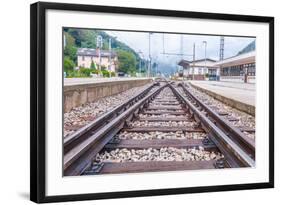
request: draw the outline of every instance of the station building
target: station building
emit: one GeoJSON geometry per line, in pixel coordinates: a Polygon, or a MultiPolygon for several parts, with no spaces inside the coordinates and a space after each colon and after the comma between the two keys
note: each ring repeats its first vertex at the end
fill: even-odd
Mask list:
{"type": "Polygon", "coordinates": [[[221,81],[241,82],[250,83],[255,83],[256,70],[255,59],[256,53],[255,51],[252,51],[245,53],[228,58],[225,59],[221,61],[216,62],[214,65],[218,67],[217,74],[219,77],[221,81]]]}
{"type": "Polygon", "coordinates": [[[190,61],[182,59],[178,64],[180,66],[182,66],[183,70],[183,76],[187,78],[188,79],[201,80],[205,80],[210,74],[218,72],[217,71],[218,67],[215,65],[216,61],[212,59],[208,58],[204,59],[199,59],[194,61],[190,61]]]}
{"type": "Polygon", "coordinates": [[[255,50],[224,59],[220,61],[216,61],[211,59],[206,59],[206,64],[204,59],[193,61],[182,60],[177,64],[183,67],[183,77],[186,77],[187,79],[200,80],[215,80],[235,82],[255,83],[256,70],[255,59],[256,53],[255,50]]]}
{"type": "Polygon", "coordinates": [[[98,67],[101,63],[101,66],[110,71],[115,72],[116,72],[118,61],[117,55],[116,52],[112,51],[96,49],[86,48],[79,48],[77,51],[77,63],[78,67],[90,68],[92,63],[95,63],[98,67]],[[99,58],[99,54],[101,58],[100,60],[99,58]],[[99,53],[100,51],[100,55],[99,53]]]}

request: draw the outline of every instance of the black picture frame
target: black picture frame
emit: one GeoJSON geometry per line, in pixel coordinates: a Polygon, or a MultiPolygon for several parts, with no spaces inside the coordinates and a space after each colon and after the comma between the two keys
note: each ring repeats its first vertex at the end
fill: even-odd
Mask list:
{"type": "Polygon", "coordinates": [[[162,10],[138,8],[113,7],[107,6],[55,3],[39,2],[31,5],[30,10],[30,65],[31,63],[30,73],[30,128],[30,199],[35,202],[39,203],[84,200],[91,200],[117,198],[149,196],[162,195],[210,192],[238,190],[253,189],[270,188],[274,188],[274,17],[223,14],[166,10],[162,10]],[[201,19],[227,20],[268,23],[269,27],[269,109],[269,182],[232,185],[209,186],[188,188],[178,188],[151,190],[101,193],[78,194],[70,195],[46,196],[46,191],[45,187],[46,183],[45,149],[46,141],[45,137],[46,130],[45,126],[46,106],[46,99],[45,92],[46,86],[45,75],[46,71],[45,64],[45,60],[46,14],[47,9],[59,10],[113,13],[159,16],[201,19]]]}

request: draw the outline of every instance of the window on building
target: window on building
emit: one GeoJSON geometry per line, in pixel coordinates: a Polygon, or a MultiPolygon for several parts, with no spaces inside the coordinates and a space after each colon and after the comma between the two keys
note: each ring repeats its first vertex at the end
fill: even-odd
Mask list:
{"type": "Polygon", "coordinates": [[[85,56],[82,56],[82,61],[86,60],[85,59],[85,56]]]}
{"type": "Polygon", "coordinates": [[[248,71],[248,75],[251,76],[255,76],[255,63],[251,63],[250,65],[249,63],[248,71]]]}
{"type": "Polygon", "coordinates": [[[240,76],[243,76],[244,74],[244,66],[242,66],[244,65],[240,66],[239,72],[240,70],[240,76]]]}

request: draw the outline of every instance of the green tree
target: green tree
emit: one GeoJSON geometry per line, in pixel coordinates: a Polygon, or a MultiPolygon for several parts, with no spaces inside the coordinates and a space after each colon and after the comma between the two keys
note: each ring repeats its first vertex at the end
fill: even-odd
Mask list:
{"type": "Polygon", "coordinates": [[[76,62],[77,60],[77,49],[75,44],[75,40],[70,34],[66,33],[65,32],[65,36],[66,44],[64,50],[64,56],[68,56],[73,62],[76,62]]]}
{"type": "Polygon", "coordinates": [[[64,71],[68,72],[74,69],[75,65],[75,63],[67,56],[65,56],[64,59],[64,71]]]}
{"type": "Polygon", "coordinates": [[[129,74],[134,74],[136,71],[136,56],[131,52],[126,51],[122,50],[118,50],[117,52],[119,64],[118,65],[118,71],[120,71],[129,74]]]}

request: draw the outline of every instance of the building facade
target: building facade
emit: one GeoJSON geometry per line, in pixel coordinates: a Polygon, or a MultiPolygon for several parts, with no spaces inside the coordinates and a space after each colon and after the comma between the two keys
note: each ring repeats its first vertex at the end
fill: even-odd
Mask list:
{"type": "Polygon", "coordinates": [[[107,70],[112,72],[116,72],[117,71],[118,59],[116,52],[105,50],[94,49],[86,48],[79,48],[77,52],[77,63],[78,67],[91,68],[91,64],[93,63],[95,64],[97,69],[103,68],[107,70]]]}
{"type": "Polygon", "coordinates": [[[219,67],[215,66],[216,61],[212,59],[206,58],[208,59],[200,59],[193,61],[184,60],[184,59],[179,62],[178,65],[182,66],[183,70],[183,76],[189,79],[200,80],[205,80],[207,76],[209,76],[210,73],[215,73],[218,68],[219,67]]]}

